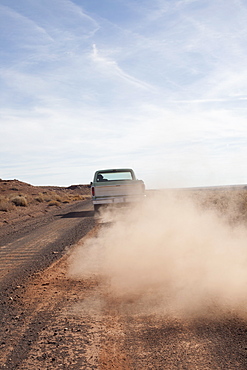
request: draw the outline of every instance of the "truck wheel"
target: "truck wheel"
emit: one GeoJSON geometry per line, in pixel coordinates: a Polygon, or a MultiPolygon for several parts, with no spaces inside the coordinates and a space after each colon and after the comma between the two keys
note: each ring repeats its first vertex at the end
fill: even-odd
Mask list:
{"type": "Polygon", "coordinates": [[[98,213],[100,209],[100,205],[94,205],[94,209],[95,213],[98,213]]]}

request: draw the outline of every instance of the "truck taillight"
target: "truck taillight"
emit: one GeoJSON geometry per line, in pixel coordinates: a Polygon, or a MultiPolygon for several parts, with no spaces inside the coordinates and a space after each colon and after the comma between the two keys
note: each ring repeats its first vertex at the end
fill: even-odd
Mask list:
{"type": "Polygon", "coordinates": [[[95,194],[95,190],[94,187],[91,188],[92,196],[96,195],[95,194]]]}

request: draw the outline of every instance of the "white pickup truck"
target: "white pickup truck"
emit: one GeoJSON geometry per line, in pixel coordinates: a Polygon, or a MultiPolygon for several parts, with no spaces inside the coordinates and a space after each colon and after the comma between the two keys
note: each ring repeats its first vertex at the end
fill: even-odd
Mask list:
{"type": "Polygon", "coordinates": [[[91,184],[92,201],[94,206],[94,210],[98,211],[100,207],[104,206],[120,204],[127,204],[140,201],[144,199],[145,195],[145,186],[143,180],[137,180],[135,174],[133,170],[128,168],[122,169],[109,169],[96,171],[94,177],[93,181],[91,184]]]}

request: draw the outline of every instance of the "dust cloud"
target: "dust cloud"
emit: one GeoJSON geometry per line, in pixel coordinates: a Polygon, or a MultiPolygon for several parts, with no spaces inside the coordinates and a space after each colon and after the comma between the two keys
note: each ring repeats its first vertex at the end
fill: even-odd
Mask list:
{"type": "Polygon", "coordinates": [[[79,279],[98,277],[106,286],[110,296],[123,302],[131,302],[144,313],[150,313],[195,316],[200,315],[213,316],[228,312],[244,316],[247,302],[247,232],[243,226],[230,226],[214,212],[197,207],[190,199],[172,192],[150,196],[141,204],[130,209],[121,209],[104,211],[99,218],[102,224],[97,235],[88,239],[76,249],[70,258],[69,274],[70,278],[79,279]]]}

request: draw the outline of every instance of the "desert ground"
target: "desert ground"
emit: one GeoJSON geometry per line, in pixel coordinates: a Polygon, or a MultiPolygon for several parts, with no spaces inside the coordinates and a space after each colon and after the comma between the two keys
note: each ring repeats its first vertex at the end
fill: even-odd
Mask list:
{"type": "Polygon", "coordinates": [[[4,180],[0,179],[0,226],[8,225],[34,217],[40,216],[42,214],[53,211],[57,207],[62,207],[67,204],[70,204],[76,201],[85,199],[90,197],[90,190],[89,185],[72,185],[68,187],[46,186],[36,186],[17,180],[4,180]]]}
{"type": "Polygon", "coordinates": [[[1,318],[0,339],[1,369],[168,369],[247,369],[247,363],[247,283],[247,233],[246,229],[247,213],[247,191],[244,186],[210,189],[179,190],[173,191],[156,190],[147,192],[147,201],[143,206],[132,209],[108,210],[95,217],[90,199],[90,188],[86,185],[75,185],[69,188],[49,187],[37,187],[15,180],[0,181],[0,312],[1,318]]]}

